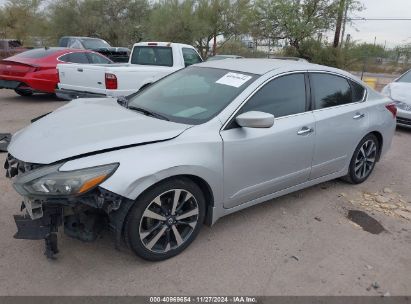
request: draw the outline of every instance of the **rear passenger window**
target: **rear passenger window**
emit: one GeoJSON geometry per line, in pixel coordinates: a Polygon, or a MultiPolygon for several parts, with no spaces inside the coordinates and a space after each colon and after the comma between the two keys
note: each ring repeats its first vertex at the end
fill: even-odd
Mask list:
{"type": "Polygon", "coordinates": [[[75,63],[83,63],[88,64],[89,62],[89,61],[86,54],[81,52],[77,52],[75,53],[70,53],[68,57],[68,62],[75,63]]]}
{"type": "Polygon", "coordinates": [[[87,55],[89,59],[90,62],[96,64],[110,64],[111,62],[112,61],[103,56],[93,53],[88,53],[87,55]]]}
{"type": "Polygon", "coordinates": [[[312,73],[310,77],[311,81],[311,85],[313,90],[314,96],[314,100],[315,108],[318,109],[326,108],[346,104],[352,102],[353,98],[351,87],[349,83],[345,78],[333,75],[327,74],[312,73]]]}
{"type": "Polygon", "coordinates": [[[271,81],[265,85],[255,94],[251,98],[242,109],[241,113],[252,111],[260,111],[273,114],[276,117],[280,117],[305,112],[306,110],[306,100],[305,79],[304,74],[291,74],[293,75],[282,76],[271,81]]]}
{"type": "Polygon", "coordinates": [[[353,81],[350,81],[352,89],[353,95],[353,102],[358,102],[363,100],[365,93],[365,88],[359,84],[353,81]]]}
{"type": "Polygon", "coordinates": [[[186,67],[193,64],[200,63],[202,62],[202,60],[196,52],[195,50],[188,48],[182,48],[182,50],[184,61],[186,67]]]}

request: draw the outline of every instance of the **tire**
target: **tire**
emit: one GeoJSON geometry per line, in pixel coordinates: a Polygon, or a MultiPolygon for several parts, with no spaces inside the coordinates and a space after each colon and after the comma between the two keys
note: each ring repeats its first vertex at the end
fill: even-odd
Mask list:
{"type": "Polygon", "coordinates": [[[146,260],[154,261],[158,261],[167,259],[177,255],[187,248],[196,237],[201,229],[205,214],[205,200],[204,195],[201,190],[195,183],[188,179],[184,178],[177,178],[168,180],[155,186],[144,193],[137,199],[130,211],[125,222],[124,233],[126,241],[136,255],[146,260]]]}
{"type": "Polygon", "coordinates": [[[359,184],[363,182],[368,179],[375,167],[380,149],[380,145],[378,140],[376,136],[372,134],[369,134],[363,138],[357,146],[350,162],[348,174],[342,179],[352,184],[359,184]]]}
{"type": "Polygon", "coordinates": [[[33,92],[29,90],[17,89],[14,90],[18,95],[26,97],[34,95],[33,94],[33,92]]]}

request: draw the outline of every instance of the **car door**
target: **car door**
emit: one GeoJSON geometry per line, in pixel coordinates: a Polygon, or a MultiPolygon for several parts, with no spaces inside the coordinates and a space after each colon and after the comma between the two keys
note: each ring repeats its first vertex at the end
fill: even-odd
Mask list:
{"type": "Polygon", "coordinates": [[[314,179],[341,171],[351,159],[353,151],[364,135],[368,127],[368,115],[367,110],[363,102],[366,92],[364,88],[359,84],[342,76],[328,73],[313,72],[309,74],[314,109],[313,113],[316,121],[316,128],[315,148],[312,169],[310,179],[314,179]]]}
{"type": "Polygon", "coordinates": [[[223,140],[224,180],[224,207],[229,208],[298,184],[303,183],[308,180],[311,168],[312,157],[315,133],[313,112],[309,110],[307,99],[308,91],[306,84],[306,75],[302,72],[278,77],[268,82],[257,91],[243,106],[236,115],[250,111],[260,111],[270,113],[275,116],[274,125],[270,128],[243,128],[237,125],[234,118],[220,133],[223,140]]]}

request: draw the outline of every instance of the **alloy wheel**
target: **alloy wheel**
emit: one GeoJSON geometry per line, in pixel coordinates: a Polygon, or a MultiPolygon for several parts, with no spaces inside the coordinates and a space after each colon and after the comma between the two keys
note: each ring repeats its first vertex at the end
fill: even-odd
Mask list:
{"type": "Polygon", "coordinates": [[[139,226],[139,233],[140,239],[145,248],[153,252],[160,253],[165,253],[171,250],[179,247],[185,243],[193,232],[198,223],[199,215],[199,207],[196,199],[189,191],[182,189],[172,189],[161,194],[154,198],[148,205],[144,211],[139,226]]]}
{"type": "Polygon", "coordinates": [[[376,161],[377,151],[377,145],[373,140],[369,139],[369,140],[365,141],[359,150],[355,162],[354,169],[355,175],[358,179],[362,179],[368,176],[371,172],[374,166],[376,161]]]}

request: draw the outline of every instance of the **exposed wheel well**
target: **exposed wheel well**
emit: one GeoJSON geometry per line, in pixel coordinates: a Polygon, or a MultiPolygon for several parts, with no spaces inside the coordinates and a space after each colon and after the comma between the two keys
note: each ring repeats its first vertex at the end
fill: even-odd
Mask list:
{"type": "Polygon", "coordinates": [[[377,157],[377,161],[379,161],[380,158],[383,145],[383,138],[381,133],[377,131],[374,131],[369,133],[370,134],[372,134],[376,136],[379,144],[379,149],[377,157]]]}
{"type": "Polygon", "coordinates": [[[193,182],[200,188],[204,195],[206,204],[206,208],[205,223],[209,225],[211,222],[211,209],[214,205],[214,196],[210,186],[205,180],[197,176],[193,175],[185,174],[187,175],[174,175],[159,181],[148,188],[139,195],[140,196],[147,191],[153,187],[168,180],[173,179],[179,178],[182,179],[187,179],[193,182]]]}

